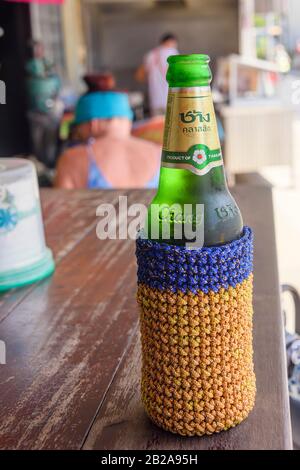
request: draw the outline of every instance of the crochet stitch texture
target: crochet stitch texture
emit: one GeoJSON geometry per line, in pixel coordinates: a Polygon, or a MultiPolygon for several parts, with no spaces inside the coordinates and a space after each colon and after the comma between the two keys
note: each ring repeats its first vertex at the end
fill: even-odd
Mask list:
{"type": "Polygon", "coordinates": [[[140,321],[142,348],[142,398],[147,414],[159,426],[169,431],[187,436],[210,434],[233,427],[247,417],[254,405],[256,391],[253,364],[252,334],[253,236],[250,228],[245,227],[241,238],[222,246],[191,250],[138,238],[137,243],[138,279],[138,292],[137,297],[141,313],[140,321]]]}

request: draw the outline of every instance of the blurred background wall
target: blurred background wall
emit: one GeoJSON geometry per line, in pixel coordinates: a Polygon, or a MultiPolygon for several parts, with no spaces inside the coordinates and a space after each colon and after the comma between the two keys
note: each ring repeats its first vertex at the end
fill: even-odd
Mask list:
{"type": "Polygon", "coordinates": [[[215,57],[238,52],[238,0],[182,0],[168,1],[164,0],[154,1],[145,0],[116,2],[91,1],[87,0],[84,3],[85,28],[87,32],[88,48],[90,52],[88,56],[88,65],[90,69],[108,68],[114,72],[121,87],[132,89],[137,86],[133,81],[133,73],[135,69],[142,61],[144,54],[157,45],[160,37],[166,32],[172,32],[178,36],[180,53],[195,53],[203,52],[209,54],[214,62],[215,57]]]}

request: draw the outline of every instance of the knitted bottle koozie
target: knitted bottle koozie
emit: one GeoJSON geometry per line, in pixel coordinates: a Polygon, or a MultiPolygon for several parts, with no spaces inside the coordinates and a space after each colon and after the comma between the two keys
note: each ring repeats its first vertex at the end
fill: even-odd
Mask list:
{"type": "Polygon", "coordinates": [[[169,431],[187,436],[209,434],[227,429],[236,425],[246,418],[254,405],[256,388],[253,366],[252,331],[253,238],[251,228],[245,227],[241,238],[222,246],[191,250],[138,238],[137,243],[138,278],[138,301],[141,312],[142,370],[142,398],[147,414],[156,424],[169,431]]]}

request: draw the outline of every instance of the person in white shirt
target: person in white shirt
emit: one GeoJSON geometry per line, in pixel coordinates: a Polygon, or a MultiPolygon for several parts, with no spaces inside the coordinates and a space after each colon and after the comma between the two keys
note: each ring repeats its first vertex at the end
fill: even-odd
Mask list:
{"type": "Polygon", "coordinates": [[[144,64],[136,71],[136,79],[140,81],[147,79],[148,85],[149,99],[150,111],[152,116],[160,115],[165,113],[167,103],[168,85],[166,80],[167,66],[168,68],[167,60],[170,55],[175,55],[179,53],[177,48],[178,44],[177,38],[173,34],[169,33],[162,36],[159,46],[151,50],[144,58],[144,64]]]}

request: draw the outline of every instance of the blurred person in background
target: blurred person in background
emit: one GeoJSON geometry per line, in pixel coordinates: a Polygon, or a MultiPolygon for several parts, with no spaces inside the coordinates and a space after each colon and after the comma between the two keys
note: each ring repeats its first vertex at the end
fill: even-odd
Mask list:
{"type": "Polygon", "coordinates": [[[276,62],[281,73],[287,73],[290,71],[291,67],[291,59],[284,45],[279,43],[275,46],[275,52],[274,56],[275,62],[276,62]]]}
{"type": "Polygon", "coordinates": [[[45,57],[45,53],[43,43],[39,41],[33,41],[30,43],[31,53],[31,57],[27,62],[25,67],[27,76],[27,88],[30,110],[46,113],[51,112],[59,93],[61,86],[61,81],[58,75],[55,73],[54,64],[45,57]]]}
{"type": "Polygon", "coordinates": [[[178,54],[178,42],[176,36],[171,33],[167,33],[162,36],[159,46],[151,50],[144,58],[144,63],[140,66],[136,72],[136,79],[141,82],[147,80],[148,84],[149,102],[151,115],[155,116],[164,114],[166,109],[168,90],[168,85],[166,80],[167,66],[168,68],[167,60],[169,56],[178,54]]]}
{"type": "Polygon", "coordinates": [[[132,114],[127,95],[123,93],[107,91],[109,92],[96,92],[87,94],[81,97],[76,108],[74,125],[77,138],[83,143],[67,150],[63,153],[58,162],[56,179],[55,183],[57,187],[69,189],[82,188],[96,189],[157,187],[159,175],[160,159],[160,146],[131,136],[132,114]]]}
{"type": "Polygon", "coordinates": [[[38,160],[50,168],[54,168],[59,149],[59,133],[60,121],[64,111],[64,104],[59,95],[61,87],[61,82],[60,78],[55,72],[55,65],[46,58],[43,43],[40,41],[30,41],[30,57],[25,66],[26,76],[27,102],[28,111],[27,116],[29,124],[31,143],[31,151],[38,160]]]}
{"type": "Polygon", "coordinates": [[[43,44],[41,41],[34,40],[30,44],[31,51],[32,57],[27,61],[26,66],[26,71],[29,76],[34,77],[45,78],[51,75],[53,75],[54,71],[54,64],[45,57],[45,52],[43,44]]]}

